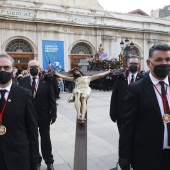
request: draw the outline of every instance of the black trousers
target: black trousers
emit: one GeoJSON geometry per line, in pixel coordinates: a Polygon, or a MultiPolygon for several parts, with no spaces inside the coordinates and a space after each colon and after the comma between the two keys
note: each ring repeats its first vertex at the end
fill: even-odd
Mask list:
{"type": "Polygon", "coordinates": [[[164,150],[163,151],[163,157],[161,166],[160,170],[170,170],[170,149],[166,149],[164,150]]]}
{"type": "Polygon", "coordinates": [[[40,154],[39,155],[39,163],[41,163],[42,159],[43,156],[43,160],[44,158],[46,164],[53,164],[54,161],[52,153],[52,146],[50,136],[50,123],[49,121],[49,125],[39,124],[39,131],[40,137],[40,141],[42,156],[42,158],[40,154]]]}
{"type": "Polygon", "coordinates": [[[8,170],[6,164],[3,150],[0,148],[0,170],[8,170]]]}

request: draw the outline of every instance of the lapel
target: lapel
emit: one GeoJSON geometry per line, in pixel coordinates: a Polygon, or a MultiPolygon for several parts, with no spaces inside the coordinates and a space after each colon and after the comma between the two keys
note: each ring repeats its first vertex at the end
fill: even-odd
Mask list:
{"type": "Polygon", "coordinates": [[[136,80],[134,81],[138,81],[140,79],[140,75],[141,74],[137,73],[136,80]]]}
{"type": "Polygon", "coordinates": [[[159,106],[159,105],[154,89],[152,82],[148,74],[144,79],[147,81],[143,81],[144,85],[143,83],[143,90],[145,91],[146,97],[149,101],[150,100],[151,105],[152,103],[151,107],[153,108],[153,112],[155,112],[161,122],[163,123],[162,118],[161,112],[159,106]]]}
{"type": "Polygon", "coordinates": [[[28,77],[25,77],[24,84],[24,86],[28,89],[32,91],[31,80],[30,76],[26,76],[28,77]]]}
{"type": "Polygon", "coordinates": [[[41,79],[43,80],[39,80],[38,88],[37,89],[37,93],[41,92],[41,88],[45,82],[45,80],[41,79]]]}
{"type": "Polygon", "coordinates": [[[125,81],[128,86],[128,80],[129,70],[126,70],[121,74],[118,76],[122,78],[120,79],[124,79],[122,80],[125,81]]]}
{"type": "Polygon", "coordinates": [[[9,94],[7,101],[7,103],[4,114],[7,116],[10,116],[8,115],[13,114],[13,107],[15,99],[15,91],[16,85],[12,84],[9,94]]]}

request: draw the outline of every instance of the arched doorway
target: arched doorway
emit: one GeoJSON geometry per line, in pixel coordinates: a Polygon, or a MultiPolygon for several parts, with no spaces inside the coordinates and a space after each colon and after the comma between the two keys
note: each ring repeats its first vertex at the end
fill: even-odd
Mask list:
{"type": "Polygon", "coordinates": [[[81,59],[85,59],[93,57],[92,50],[92,49],[88,44],[81,42],[79,43],[78,43],[72,48],[70,57],[71,69],[75,67],[77,67],[81,68],[81,66],[79,64],[81,59]]]}
{"type": "Polygon", "coordinates": [[[22,39],[16,39],[12,41],[7,45],[6,50],[6,52],[12,57],[14,58],[15,62],[15,67],[19,68],[23,68],[27,66],[28,62],[34,58],[34,55],[33,50],[30,44],[26,41],[22,39]]]}

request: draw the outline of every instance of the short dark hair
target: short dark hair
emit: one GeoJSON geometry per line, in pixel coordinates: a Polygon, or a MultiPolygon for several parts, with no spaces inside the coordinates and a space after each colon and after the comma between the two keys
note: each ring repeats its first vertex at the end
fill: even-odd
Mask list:
{"type": "Polygon", "coordinates": [[[129,63],[129,60],[132,59],[138,59],[139,61],[139,57],[137,55],[133,55],[127,58],[127,63],[129,63]]]}
{"type": "Polygon", "coordinates": [[[20,73],[21,75],[21,73],[24,69],[23,68],[19,68],[17,72],[16,73],[17,77],[20,73]]]}
{"type": "Polygon", "coordinates": [[[160,44],[156,44],[152,46],[149,50],[149,59],[151,59],[155,50],[166,51],[170,51],[170,46],[168,44],[158,43],[160,44]]]}

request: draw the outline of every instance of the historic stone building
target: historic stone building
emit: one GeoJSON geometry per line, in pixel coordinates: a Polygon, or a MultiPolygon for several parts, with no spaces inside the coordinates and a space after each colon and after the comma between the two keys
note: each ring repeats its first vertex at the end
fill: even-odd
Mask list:
{"type": "Polygon", "coordinates": [[[154,17],[161,18],[165,18],[170,19],[170,5],[167,6],[166,5],[163,9],[159,9],[153,10],[151,12],[151,16],[154,17]]]}
{"type": "Polygon", "coordinates": [[[16,64],[17,67],[25,66],[29,60],[34,58],[39,60],[41,66],[43,65],[42,40],[58,40],[64,42],[64,67],[67,72],[72,66],[78,63],[81,58],[92,57],[98,49],[99,44],[102,44],[108,55],[114,57],[118,57],[121,51],[120,44],[121,41],[127,38],[134,42],[134,46],[133,52],[141,57],[141,69],[147,69],[145,61],[148,56],[148,50],[155,42],[165,42],[170,44],[170,20],[150,17],[151,16],[145,16],[130,14],[115,13],[104,11],[97,0],[47,0],[49,1],[41,0],[0,0],[0,43],[1,51],[5,51],[15,58],[16,64]]]}

